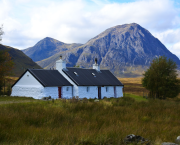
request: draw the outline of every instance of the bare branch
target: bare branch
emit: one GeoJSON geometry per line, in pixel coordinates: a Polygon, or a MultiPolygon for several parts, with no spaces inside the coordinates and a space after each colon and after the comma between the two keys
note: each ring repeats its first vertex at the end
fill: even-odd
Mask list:
{"type": "Polygon", "coordinates": [[[2,41],[2,35],[4,34],[3,29],[3,24],[0,28],[0,41],[2,41]]]}

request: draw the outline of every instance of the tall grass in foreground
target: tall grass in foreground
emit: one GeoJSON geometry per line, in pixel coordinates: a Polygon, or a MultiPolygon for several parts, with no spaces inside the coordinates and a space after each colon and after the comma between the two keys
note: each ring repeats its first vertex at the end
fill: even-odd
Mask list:
{"type": "Polygon", "coordinates": [[[128,97],[116,99],[106,99],[99,102],[93,102],[93,100],[89,100],[89,102],[79,102],[73,103],[73,101],[67,100],[43,101],[16,104],[0,105],[0,144],[46,144],[77,145],[84,144],[88,145],[103,144],[108,144],[123,145],[123,140],[127,134],[133,134],[140,135],[152,141],[152,144],[156,144],[167,141],[173,141],[180,133],[180,102],[176,101],[152,100],[145,102],[138,102],[133,99],[128,97]]]}

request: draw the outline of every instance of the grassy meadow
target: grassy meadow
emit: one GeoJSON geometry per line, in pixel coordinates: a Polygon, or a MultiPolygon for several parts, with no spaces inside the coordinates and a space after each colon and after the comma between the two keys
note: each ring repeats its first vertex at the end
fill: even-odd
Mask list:
{"type": "Polygon", "coordinates": [[[40,144],[47,145],[51,144],[70,145],[124,145],[123,140],[127,135],[132,134],[139,135],[150,140],[151,140],[151,145],[161,145],[162,142],[173,142],[180,134],[180,100],[179,98],[163,100],[154,100],[142,98],[143,92],[147,91],[141,86],[141,78],[122,78],[121,81],[125,86],[125,97],[121,98],[116,98],[104,99],[96,102],[92,99],[86,100],[86,99],[79,101],[75,99],[67,100],[54,100],[46,101],[23,97],[0,97],[0,144],[4,145],[9,144],[17,145],[24,144],[40,144]]]}
{"type": "Polygon", "coordinates": [[[21,144],[44,144],[79,145],[83,144],[86,145],[104,145],[108,144],[119,145],[124,145],[123,140],[127,134],[132,134],[140,135],[147,139],[151,140],[151,144],[155,144],[157,145],[164,141],[169,141],[173,142],[175,138],[179,135],[180,125],[180,100],[172,101],[159,100],[137,101],[131,97],[123,97],[125,98],[111,99],[105,99],[95,103],[94,100],[86,100],[82,101],[70,100],[60,100],[44,101],[24,102],[9,104],[0,104],[0,144],[12,144],[16,145],[21,144]]]}

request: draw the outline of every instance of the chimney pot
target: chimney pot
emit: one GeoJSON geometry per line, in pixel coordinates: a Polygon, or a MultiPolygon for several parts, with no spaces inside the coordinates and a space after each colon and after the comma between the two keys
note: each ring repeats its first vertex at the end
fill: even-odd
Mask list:
{"type": "Polygon", "coordinates": [[[100,71],[100,67],[97,62],[97,58],[95,58],[95,64],[93,64],[93,69],[98,70],[96,71],[100,71]]]}
{"type": "Polygon", "coordinates": [[[97,58],[95,58],[95,64],[97,64],[97,58]]]}

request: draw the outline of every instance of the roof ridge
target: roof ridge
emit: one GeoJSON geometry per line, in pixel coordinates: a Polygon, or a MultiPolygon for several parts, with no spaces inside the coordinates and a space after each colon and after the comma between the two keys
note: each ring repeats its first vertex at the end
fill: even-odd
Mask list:
{"type": "MultiPolygon", "coordinates": [[[[84,68],[72,67],[67,67],[68,70],[68,68],[79,69],[85,69],[94,70],[96,69],[90,68],[84,68]]],[[[99,71],[104,70],[109,70],[107,69],[102,69],[99,71]]]]}

